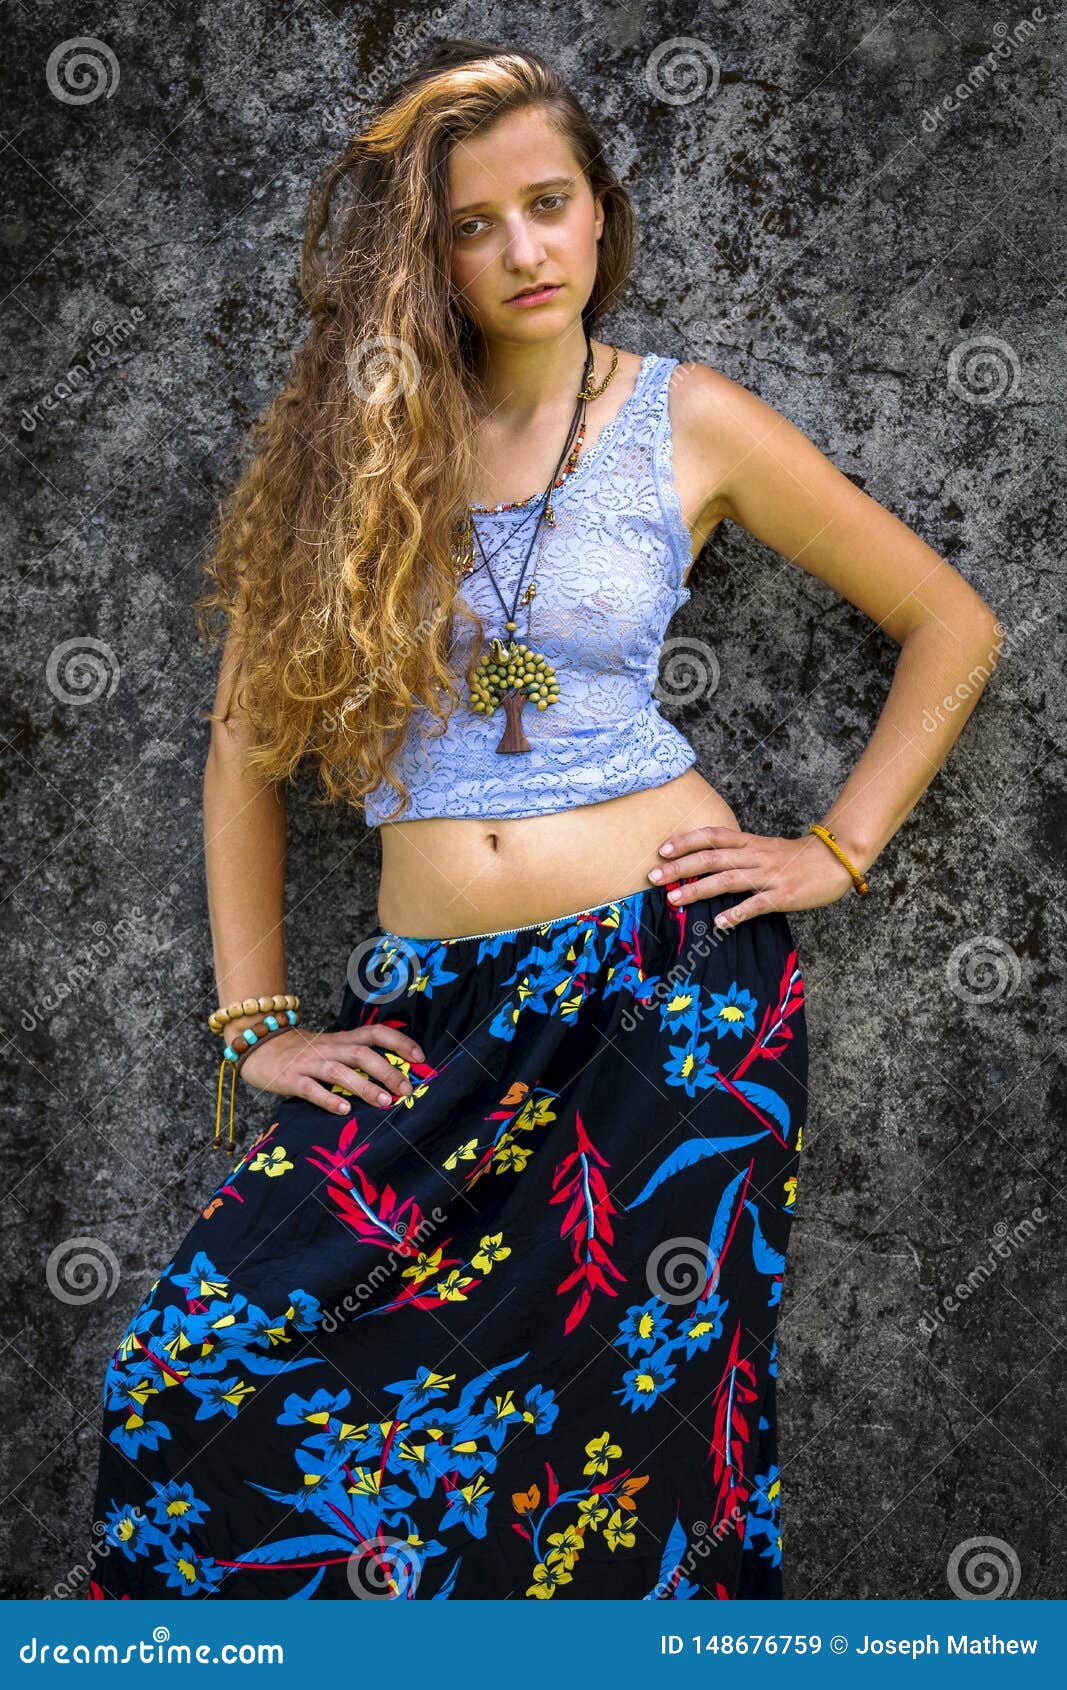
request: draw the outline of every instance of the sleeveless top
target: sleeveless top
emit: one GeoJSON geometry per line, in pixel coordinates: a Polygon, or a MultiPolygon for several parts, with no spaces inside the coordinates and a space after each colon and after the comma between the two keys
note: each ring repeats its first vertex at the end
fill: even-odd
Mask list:
{"type": "MultiPolygon", "coordinates": [[[[507,723],[502,705],[488,716],[470,710],[463,673],[473,630],[455,620],[448,664],[457,673],[460,698],[444,728],[422,705],[412,711],[404,741],[392,764],[411,792],[409,807],[389,818],[400,797],[384,780],[365,796],[367,825],[435,817],[514,818],[591,804],[663,784],[695,764],[696,754],[682,734],[663,718],[653,696],[665,630],[675,611],[692,596],[681,581],[690,564],[691,546],[674,481],[667,380],[679,360],[649,352],[642,360],[634,390],[553,495],[556,528],[544,527],[544,546],[537,570],[529,637],[524,606],[518,607],[514,639],[543,654],[555,671],[560,697],[541,711],[528,699],[520,717],[531,751],[504,755],[496,750],[507,723]]],[[[536,520],[529,507],[475,515],[477,529],[509,608],[536,520]]],[[[504,613],[483,565],[462,582],[462,597],[484,620],[486,642],[496,634],[506,641],[504,613]]]]}

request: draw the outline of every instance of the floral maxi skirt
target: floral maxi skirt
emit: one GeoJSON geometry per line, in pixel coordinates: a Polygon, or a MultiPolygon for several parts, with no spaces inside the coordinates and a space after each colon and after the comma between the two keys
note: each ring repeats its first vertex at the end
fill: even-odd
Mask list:
{"type": "Polygon", "coordinates": [[[95,1518],[100,1549],[91,1594],[104,1597],[599,1599],[780,1598],[783,1594],[776,1404],[776,1323],[795,1196],[808,1073],[803,984],[786,915],[766,912],[723,934],[712,918],[743,895],[721,895],[674,908],[660,885],[538,926],[453,939],[411,938],[376,928],[352,954],[337,1027],[382,1020],[411,1033],[426,1061],[402,1067],[414,1090],[385,1110],[355,1099],[347,1116],[292,1098],[276,1101],[275,1121],[226,1174],[130,1321],[107,1367],[95,1518]]]}

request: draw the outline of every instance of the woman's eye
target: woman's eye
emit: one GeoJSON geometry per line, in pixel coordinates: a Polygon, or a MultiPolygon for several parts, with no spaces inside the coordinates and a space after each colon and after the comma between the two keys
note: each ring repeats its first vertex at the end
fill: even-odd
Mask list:
{"type": "MultiPolygon", "coordinates": [[[[536,204],[543,206],[546,201],[556,202],[546,208],[551,212],[562,209],[567,203],[568,196],[564,194],[551,194],[540,197],[536,204]]],[[[456,235],[461,238],[467,238],[482,232],[477,229],[472,229],[471,225],[485,221],[480,218],[470,218],[455,227],[456,235]]]]}

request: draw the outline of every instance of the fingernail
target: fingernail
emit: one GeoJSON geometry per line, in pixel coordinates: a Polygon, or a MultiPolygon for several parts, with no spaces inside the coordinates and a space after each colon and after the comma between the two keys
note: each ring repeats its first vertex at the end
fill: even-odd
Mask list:
{"type": "Polygon", "coordinates": [[[351,1107],[351,1103],[347,1100],[341,1100],[337,1105],[337,1111],[341,1113],[348,1112],[351,1107]]]}
{"type": "Polygon", "coordinates": [[[673,842],[669,840],[661,845],[660,850],[661,854],[669,855],[673,850],[673,842]]]}
{"type": "Polygon", "coordinates": [[[681,891],[677,889],[673,889],[668,892],[668,899],[673,902],[677,902],[681,896],[681,891]]]}
{"type": "Polygon", "coordinates": [[[378,1094],[378,1104],[384,1106],[391,1104],[392,1100],[389,1094],[383,1091],[378,1094]]]}
{"type": "Polygon", "coordinates": [[[719,928],[725,928],[729,925],[728,918],[724,915],[718,915],[714,921],[714,925],[719,928]]]}
{"type": "Polygon", "coordinates": [[[654,881],[660,881],[662,878],[662,870],[658,868],[653,868],[649,873],[649,878],[654,881]]]}
{"type": "Polygon", "coordinates": [[[414,1047],[412,1054],[413,1059],[420,1062],[425,1060],[424,1052],[418,1046],[414,1047]]]}

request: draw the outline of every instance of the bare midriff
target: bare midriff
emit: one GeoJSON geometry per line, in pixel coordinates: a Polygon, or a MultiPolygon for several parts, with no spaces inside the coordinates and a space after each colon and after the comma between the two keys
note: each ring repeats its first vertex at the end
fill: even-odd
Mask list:
{"type": "Polygon", "coordinates": [[[653,887],[647,872],[658,863],[670,880],[670,858],[660,858],[659,847],[665,840],[704,826],[740,828],[732,808],[693,767],[661,786],[560,812],[509,819],[444,817],[381,825],[382,864],[377,921],[388,931],[414,937],[457,937],[532,925],[653,887]]]}

